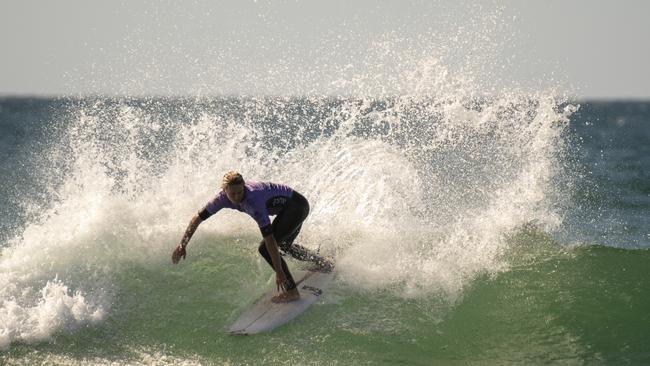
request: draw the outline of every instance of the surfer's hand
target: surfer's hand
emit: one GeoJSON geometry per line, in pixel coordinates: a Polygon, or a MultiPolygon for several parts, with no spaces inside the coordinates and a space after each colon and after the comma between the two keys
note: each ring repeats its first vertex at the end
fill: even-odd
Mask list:
{"type": "Polygon", "coordinates": [[[286,276],[283,271],[279,271],[281,272],[276,272],[276,281],[277,289],[279,292],[282,288],[282,291],[286,291],[285,285],[286,285],[287,280],[286,276]]]}
{"type": "Polygon", "coordinates": [[[184,246],[182,245],[178,245],[176,249],[174,251],[172,255],[172,261],[175,265],[176,264],[180,261],[181,258],[185,259],[186,255],[186,251],[184,246]]]}

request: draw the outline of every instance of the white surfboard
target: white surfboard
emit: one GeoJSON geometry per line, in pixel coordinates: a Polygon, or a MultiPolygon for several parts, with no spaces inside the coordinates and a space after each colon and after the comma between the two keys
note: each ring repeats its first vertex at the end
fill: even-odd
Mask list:
{"type": "Polygon", "coordinates": [[[292,271],[300,294],[300,300],[287,303],[273,303],[270,299],[278,294],[277,288],[275,283],[272,284],[272,288],[259,298],[250,309],[240,316],[234,324],[230,326],[228,333],[238,335],[250,335],[269,331],[290,321],[302,313],[315,302],[324,295],[326,289],[332,278],[332,272],[328,273],[305,271],[292,271]]]}

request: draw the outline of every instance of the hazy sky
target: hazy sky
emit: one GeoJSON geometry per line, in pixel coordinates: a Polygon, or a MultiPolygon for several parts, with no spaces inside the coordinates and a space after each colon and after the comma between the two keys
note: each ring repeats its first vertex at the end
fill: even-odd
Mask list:
{"type": "Polygon", "coordinates": [[[486,91],[517,87],[532,90],[549,88],[583,98],[650,98],[650,1],[469,1],[460,5],[455,1],[214,1],[181,1],[1,0],[0,5],[0,94],[188,94],[192,95],[341,93],[351,88],[363,92],[404,92],[404,76],[423,71],[432,65],[440,65],[456,76],[471,75],[477,87],[486,91]]]}

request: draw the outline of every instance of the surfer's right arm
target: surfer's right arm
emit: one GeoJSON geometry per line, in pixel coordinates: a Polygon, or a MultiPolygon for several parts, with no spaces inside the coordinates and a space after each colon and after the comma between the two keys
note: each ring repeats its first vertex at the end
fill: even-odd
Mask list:
{"type": "Polygon", "coordinates": [[[200,223],[206,220],[224,207],[228,207],[228,199],[227,199],[224,191],[221,191],[200,211],[195,215],[193,217],[189,224],[179,245],[177,246],[172,255],[172,262],[175,264],[179,262],[181,258],[186,258],[186,253],[185,249],[200,223]]]}
{"type": "Polygon", "coordinates": [[[179,262],[181,258],[185,259],[186,255],[186,251],[185,249],[194,233],[200,224],[204,220],[197,213],[191,220],[183,236],[179,245],[177,246],[172,255],[172,262],[175,264],[179,262]]]}

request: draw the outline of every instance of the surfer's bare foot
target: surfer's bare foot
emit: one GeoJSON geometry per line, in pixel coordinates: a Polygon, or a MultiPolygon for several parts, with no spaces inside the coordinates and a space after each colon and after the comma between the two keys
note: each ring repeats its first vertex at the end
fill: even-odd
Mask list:
{"type": "Polygon", "coordinates": [[[286,303],[298,300],[301,297],[297,288],[294,288],[294,289],[283,292],[280,294],[272,298],[272,302],[277,303],[286,303]]]}

